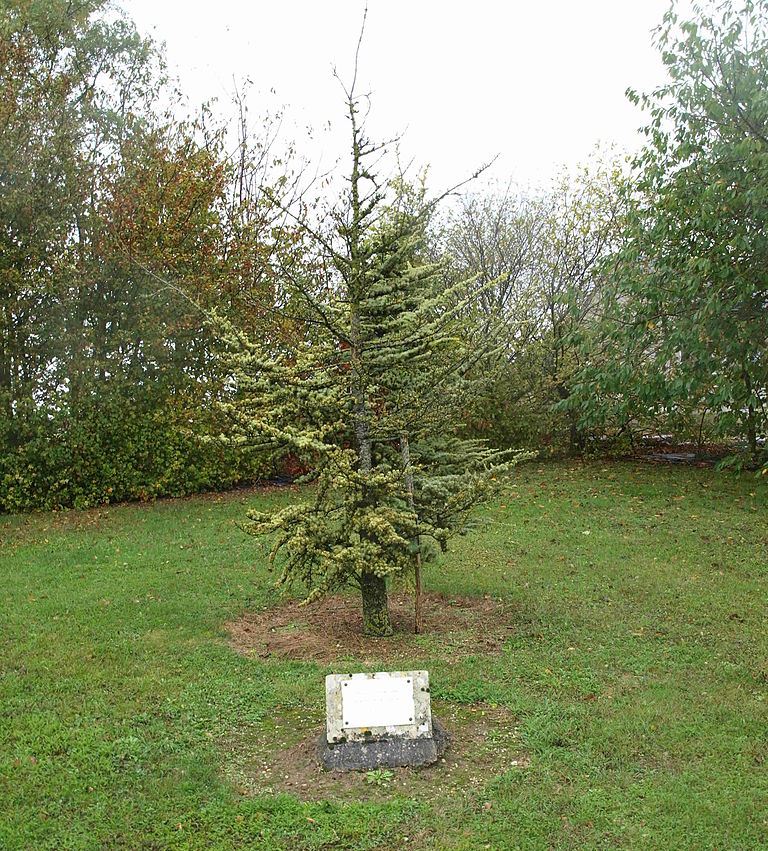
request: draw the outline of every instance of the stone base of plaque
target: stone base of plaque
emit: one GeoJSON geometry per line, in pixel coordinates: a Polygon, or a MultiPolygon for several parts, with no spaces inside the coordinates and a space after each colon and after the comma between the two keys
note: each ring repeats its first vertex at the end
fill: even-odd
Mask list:
{"type": "Polygon", "coordinates": [[[329,743],[324,732],[318,740],[318,755],[323,768],[330,771],[372,770],[383,768],[427,766],[435,762],[446,752],[449,741],[449,737],[444,727],[433,717],[432,722],[432,736],[418,738],[402,737],[386,737],[364,741],[350,741],[329,743]]]}

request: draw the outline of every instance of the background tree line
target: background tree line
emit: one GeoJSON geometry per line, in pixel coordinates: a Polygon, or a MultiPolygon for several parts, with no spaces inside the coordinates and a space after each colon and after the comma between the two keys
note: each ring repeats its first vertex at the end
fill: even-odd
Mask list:
{"type": "MultiPolygon", "coordinates": [[[[272,472],[272,459],[203,438],[224,430],[216,400],[229,392],[201,309],[212,307],[279,339],[280,324],[261,307],[277,297],[277,269],[300,251],[300,239],[281,224],[261,189],[273,165],[268,155],[270,127],[262,127],[258,139],[250,133],[243,106],[237,156],[226,154],[224,132],[205,111],[193,120],[179,120],[158,106],[170,96],[160,54],[123,15],[101,0],[47,2],[6,4],[0,14],[0,220],[0,505],[6,510],[90,504],[223,487],[272,472]]],[[[280,169],[279,182],[288,184],[288,169],[280,169]]]]}
{"type": "MultiPolygon", "coordinates": [[[[15,511],[188,493],[274,475],[286,458],[238,439],[226,411],[240,391],[206,316],[213,312],[278,351],[312,337],[312,322],[292,280],[311,281],[315,298],[328,285],[329,271],[305,225],[321,219],[318,204],[300,191],[296,152],[275,154],[272,123],[263,119],[252,133],[244,97],[236,96],[230,115],[220,121],[206,109],[185,119],[161,105],[175,99],[157,48],[105,0],[12,2],[0,12],[0,510],[15,511]]],[[[462,412],[463,436],[482,437],[498,448],[530,448],[553,453],[599,451],[648,432],[669,432],[682,441],[731,440],[740,461],[764,462],[768,268],[765,219],[768,208],[768,5],[760,1],[705,8],[687,22],[670,10],[656,36],[670,82],[648,96],[631,95],[648,116],[647,144],[629,165],[605,156],[535,192],[473,190],[429,222],[422,251],[437,268],[469,334],[495,338],[477,369],[478,389],[462,412]]]]}

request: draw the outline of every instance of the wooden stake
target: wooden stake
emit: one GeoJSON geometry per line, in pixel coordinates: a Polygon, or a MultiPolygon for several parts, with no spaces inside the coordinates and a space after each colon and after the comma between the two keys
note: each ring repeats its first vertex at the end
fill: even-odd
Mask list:
{"type": "Polygon", "coordinates": [[[415,621],[414,628],[415,634],[419,634],[423,631],[422,608],[422,595],[421,572],[421,554],[417,551],[415,563],[415,621]]]}
{"type": "MultiPolygon", "coordinates": [[[[423,629],[422,604],[421,559],[419,535],[415,538],[416,550],[414,565],[415,579],[415,609],[414,630],[415,634],[420,634],[423,629]]],[[[415,512],[413,473],[410,464],[409,440],[407,432],[403,432],[400,437],[400,445],[408,503],[410,509],[415,512]]]]}

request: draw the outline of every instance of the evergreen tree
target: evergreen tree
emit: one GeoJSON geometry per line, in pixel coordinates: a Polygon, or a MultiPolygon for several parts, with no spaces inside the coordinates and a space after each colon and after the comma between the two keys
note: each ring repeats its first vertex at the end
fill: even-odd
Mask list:
{"type": "Polygon", "coordinates": [[[353,86],[346,94],[352,133],[351,167],[348,188],[333,214],[330,232],[304,224],[318,248],[324,275],[287,282],[288,311],[300,309],[306,332],[302,344],[283,352],[248,338],[229,324],[225,335],[239,400],[228,407],[240,442],[286,448],[311,467],[311,500],[269,514],[251,512],[248,530],[257,535],[276,533],[271,559],[283,558],[279,583],[303,582],[310,601],[341,586],[354,585],[361,590],[364,633],[384,637],[392,632],[387,600],[387,578],[413,571],[467,527],[469,510],[493,491],[517,457],[489,451],[480,442],[460,438],[461,416],[474,389],[467,376],[489,346],[466,338],[461,324],[462,306],[456,297],[466,283],[445,289],[440,266],[423,262],[428,219],[437,202],[408,188],[402,180],[380,182],[368,164],[383,148],[367,139],[353,86]]]}

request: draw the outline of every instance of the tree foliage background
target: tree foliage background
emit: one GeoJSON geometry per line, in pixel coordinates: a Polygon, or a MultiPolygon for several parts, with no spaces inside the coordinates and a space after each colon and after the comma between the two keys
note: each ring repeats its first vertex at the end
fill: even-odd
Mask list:
{"type": "Polygon", "coordinates": [[[720,439],[738,436],[744,445],[731,459],[754,463],[765,457],[768,374],[768,78],[768,4],[761,0],[739,4],[722,3],[700,9],[693,20],[681,20],[673,6],[655,36],[670,82],[648,96],[629,94],[649,115],[646,146],[633,163],[632,180],[626,183],[627,213],[603,301],[599,347],[611,357],[598,359],[595,347],[570,401],[586,424],[601,424],[611,419],[627,424],[656,422],[690,437],[708,432],[720,439]]]}
{"type": "Polygon", "coordinates": [[[226,156],[223,131],[204,113],[195,121],[182,121],[157,109],[166,84],[161,56],[112,5],[95,0],[75,4],[57,1],[6,4],[0,14],[0,218],[0,507],[9,510],[79,506],[222,487],[270,473],[273,460],[202,439],[223,429],[214,401],[228,392],[201,309],[212,304],[234,315],[245,326],[281,333],[258,306],[260,296],[272,296],[277,255],[290,264],[295,242],[252,183],[268,172],[268,126],[254,139],[243,118],[237,158],[226,156]]]}
{"type": "MultiPolygon", "coordinates": [[[[276,356],[317,338],[312,306],[295,283],[308,284],[315,300],[329,299],[329,261],[307,230],[323,220],[321,205],[300,189],[300,150],[274,151],[275,123],[262,117],[253,129],[244,92],[236,92],[229,113],[220,119],[207,108],[170,111],[161,104],[184,101],[166,77],[161,52],[108,0],[9,0],[0,14],[0,511],[17,511],[189,493],[273,475],[284,468],[286,448],[257,448],[237,438],[231,415],[244,388],[232,374],[207,317],[212,311],[276,356]]],[[[768,6],[764,0],[702,4],[687,20],[671,8],[655,37],[670,78],[656,93],[629,95],[647,114],[646,146],[630,165],[606,154],[536,192],[473,188],[428,221],[418,247],[423,262],[435,264],[435,281],[471,336],[502,335],[475,370],[477,392],[458,410],[457,436],[481,438],[502,449],[531,447],[545,454],[594,452],[653,433],[669,433],[677,441],[720,441],[745,464],[764,463],[766,420],[768,145],[768,6]]]]}

